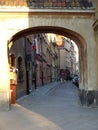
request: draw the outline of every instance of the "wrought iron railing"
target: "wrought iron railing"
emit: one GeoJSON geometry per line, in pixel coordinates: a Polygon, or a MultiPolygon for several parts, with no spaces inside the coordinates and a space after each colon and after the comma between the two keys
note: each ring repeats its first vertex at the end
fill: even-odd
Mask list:
{"type": "Polygon", "coordinates": [[[43,8],[51,8],[56,9],[54,8],[61,9],[94,9],[93,0],[0,0],[0,6],[10,6],[23,7],[36,8],[40,9],[41,8],[45,9],[43,8]]]}

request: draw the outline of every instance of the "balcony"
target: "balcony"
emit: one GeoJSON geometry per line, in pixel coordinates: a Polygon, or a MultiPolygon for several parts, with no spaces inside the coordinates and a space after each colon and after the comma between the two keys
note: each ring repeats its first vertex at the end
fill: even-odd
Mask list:
{"type": "Polygon", "coordinates": [[[94,8],[93,0],[14,0],[16,1],[12,0],[0,0],[0,8],[1,6],[4,7],[27,7],[31,9],[59,9],[68,10],[72,9],[70,10],[76,10],[78,9],[81,10],[79,9],[84,10],[93,10],[94,8]]]}

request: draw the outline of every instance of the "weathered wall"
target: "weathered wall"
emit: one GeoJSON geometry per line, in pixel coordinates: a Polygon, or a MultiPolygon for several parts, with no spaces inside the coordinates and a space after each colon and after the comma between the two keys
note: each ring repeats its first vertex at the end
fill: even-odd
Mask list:
{"type": "Polygon", "coordinates": [[[98,19],[98,0],[94,0],[94,4],[96,11],[96,15],[95,19],[98,19]]]}
{"type": "Polygon", "coordinates": [[[22,59],[22,65],[23,75],[23,79],[21,80],[18,79],[16,87],[16,99],[20,97],[21,97],[26,94],[26,76],[25,72],[26,74],[25,61],[25,44],[24,43],[25,39],[23,37],[15,41],[13,45],[11,46],[10,50],[10,54],[14,54],[16,58],[16,66],[14,67],[18,68],[19,67],[18,64],[18,58],[21,57],[22,59]]]}

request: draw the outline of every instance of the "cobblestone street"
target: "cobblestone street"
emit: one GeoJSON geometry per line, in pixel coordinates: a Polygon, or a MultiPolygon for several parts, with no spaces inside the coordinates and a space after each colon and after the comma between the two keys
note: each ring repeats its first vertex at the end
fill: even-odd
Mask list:
{"type": "Polygon", "coordinates": [[[0,130],[28,130],[26,129],[31,130],[98,130],[98,108],[92,108],[84,107],[80,106],[78,98],[78,89],[70,82],[63,83],[57,82],[58,83],[55,82],[44,86],[37,89],[28,96],[26,96],[18,100],[16,105],[12,106],[12,110],[8,112],[0,113],[0,130]],[[5,125],[5,124],[7,124],[7,129],[5,125]]]}

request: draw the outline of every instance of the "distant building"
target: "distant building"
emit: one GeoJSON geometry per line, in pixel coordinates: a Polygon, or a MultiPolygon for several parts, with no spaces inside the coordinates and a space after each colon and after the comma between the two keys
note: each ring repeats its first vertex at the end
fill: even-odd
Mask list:
{"type": "Polygon", "coordinates": [[[69,78],[73,77],[73,76],[76,72],[76,52],[74,48],[74,46],[71,40],[71,39],[64,37],[65,36],[56,35],[57,40],[57,44],[59,48],[60,54],[60,70],[65,72],[62,73],[65,73],[65,79],[69,79],[69,78]]]}

